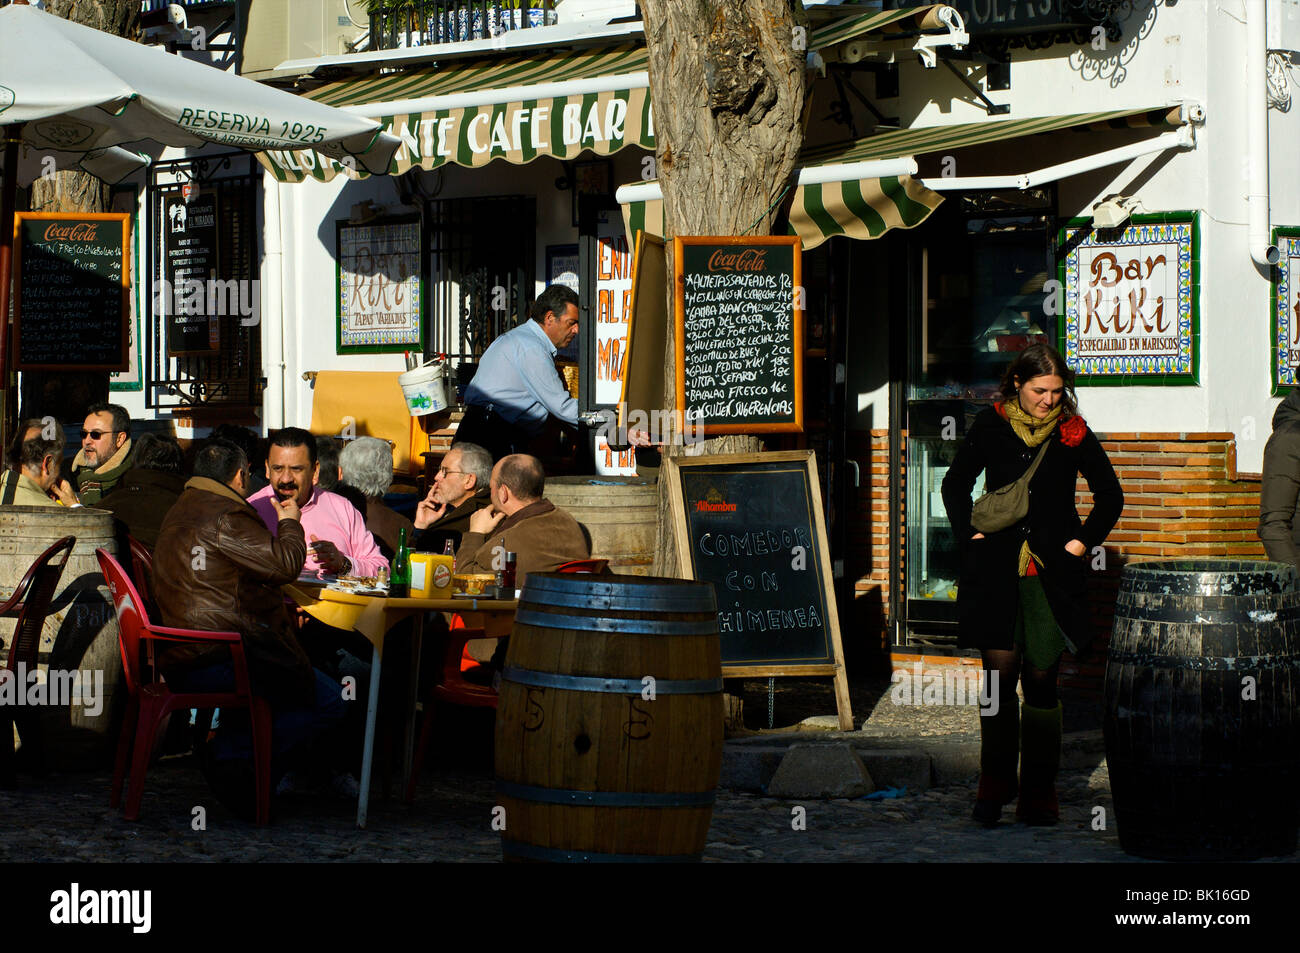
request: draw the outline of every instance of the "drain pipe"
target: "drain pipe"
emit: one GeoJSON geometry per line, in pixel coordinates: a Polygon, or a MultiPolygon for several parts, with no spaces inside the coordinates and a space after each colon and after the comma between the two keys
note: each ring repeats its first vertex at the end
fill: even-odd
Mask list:
{"type": "Polygon", "coordinates": [[[1267,32],[1264,0],[1246,0],[1246,94],[1248,169],[1248,241],[1251,258],[1260,266],[1269,267],[1279,262],[1279,249],[1271,243],[1269,197],[1268,110],[1266,67],[1267,32]]]}
{"type": "Polygon", "coordinates": [[[284,341],[285,330],[283,237],[284,233],[283,186],[271,176],[266,176],[263,181],[269,182],[272,192],[264,203],[264,222],[265,248],[263,268],[263,360],[269,372],[263,394],[263,422],[266,432],[284,427],[286,412],[286,367],[284,341]]]}

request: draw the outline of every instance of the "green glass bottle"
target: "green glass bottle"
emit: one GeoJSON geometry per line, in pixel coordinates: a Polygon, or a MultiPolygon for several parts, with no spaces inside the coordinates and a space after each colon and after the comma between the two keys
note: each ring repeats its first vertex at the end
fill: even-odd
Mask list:
{"type": "Polygon", "coordinates": [[[401,527],[399,538],[399,544],[391,564],[389,587],[389,598],[405,598],[409,596],[410,574],[410,554],[407,542],[407,528],[401,527]]]}

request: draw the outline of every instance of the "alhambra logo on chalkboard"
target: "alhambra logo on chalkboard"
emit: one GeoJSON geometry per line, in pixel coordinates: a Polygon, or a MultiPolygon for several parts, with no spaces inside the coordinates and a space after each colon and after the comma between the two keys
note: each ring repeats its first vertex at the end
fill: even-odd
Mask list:
{"type": "Polygon", "coordinates": [[[713,489],[707,495],[705,499],[697,500],[695,508],[697,512],[720,513],[734,513],[737,509],[737,504],[725,502],[719,490],[713,489]]]}

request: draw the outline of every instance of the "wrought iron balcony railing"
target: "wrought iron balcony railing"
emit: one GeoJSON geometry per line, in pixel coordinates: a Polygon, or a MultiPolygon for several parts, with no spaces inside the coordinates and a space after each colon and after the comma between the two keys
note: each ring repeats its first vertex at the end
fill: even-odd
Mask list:
{"type": "Polygon", "coordinates": [[[548,25],[557,22],[554,0],[371,0],[368,9],[370,21],[370,49],[385,49],[494,38],[512,30],[548,25]]]}

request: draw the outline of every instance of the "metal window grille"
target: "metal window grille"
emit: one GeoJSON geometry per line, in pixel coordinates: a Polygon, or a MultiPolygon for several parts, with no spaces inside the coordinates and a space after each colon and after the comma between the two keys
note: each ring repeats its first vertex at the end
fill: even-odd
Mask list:
{"type": "Polygon", "coordinates": [[[557,22],[554,0],[389,0],[369,4],[371,49],[385,49],[494,38],[512,30],[553,24],[557,22]]]}
{"type": "Polygon", "coordinates": [[[493,340],[522,320],[532,293],[535,268],[535,198],[526,196],[501,196],[430,201],[426,218],[431,258],[428,316],[431,322],[429,352],[446,354],[451,363],[475,363],[493,340]]]}
{"type": "MultiPolygon", "coordinates": [[[[152,288],[143,290],[149,303],[145,385],[146,407],[162,410],[201,407],[224,407],[246,409],[260,408],[265,381],[262,368],[260,321],[248,323],[235,307],[217,316],[218,347],[207,353],[169,356],[166,317],[160,297],[151,290],[160,288],[162,279],[169,279],[165,252],[167,203],[189,185],[216,197],[217,221],[215,278],[222,281],[251,282],[259,277],[257,205],[260,171],[247,153],[161,162],[151,168],[149,259],[147,269],[152,288]]],[[[260,309],[259,287],[249,284],[244,295],[260,309]]]]}

